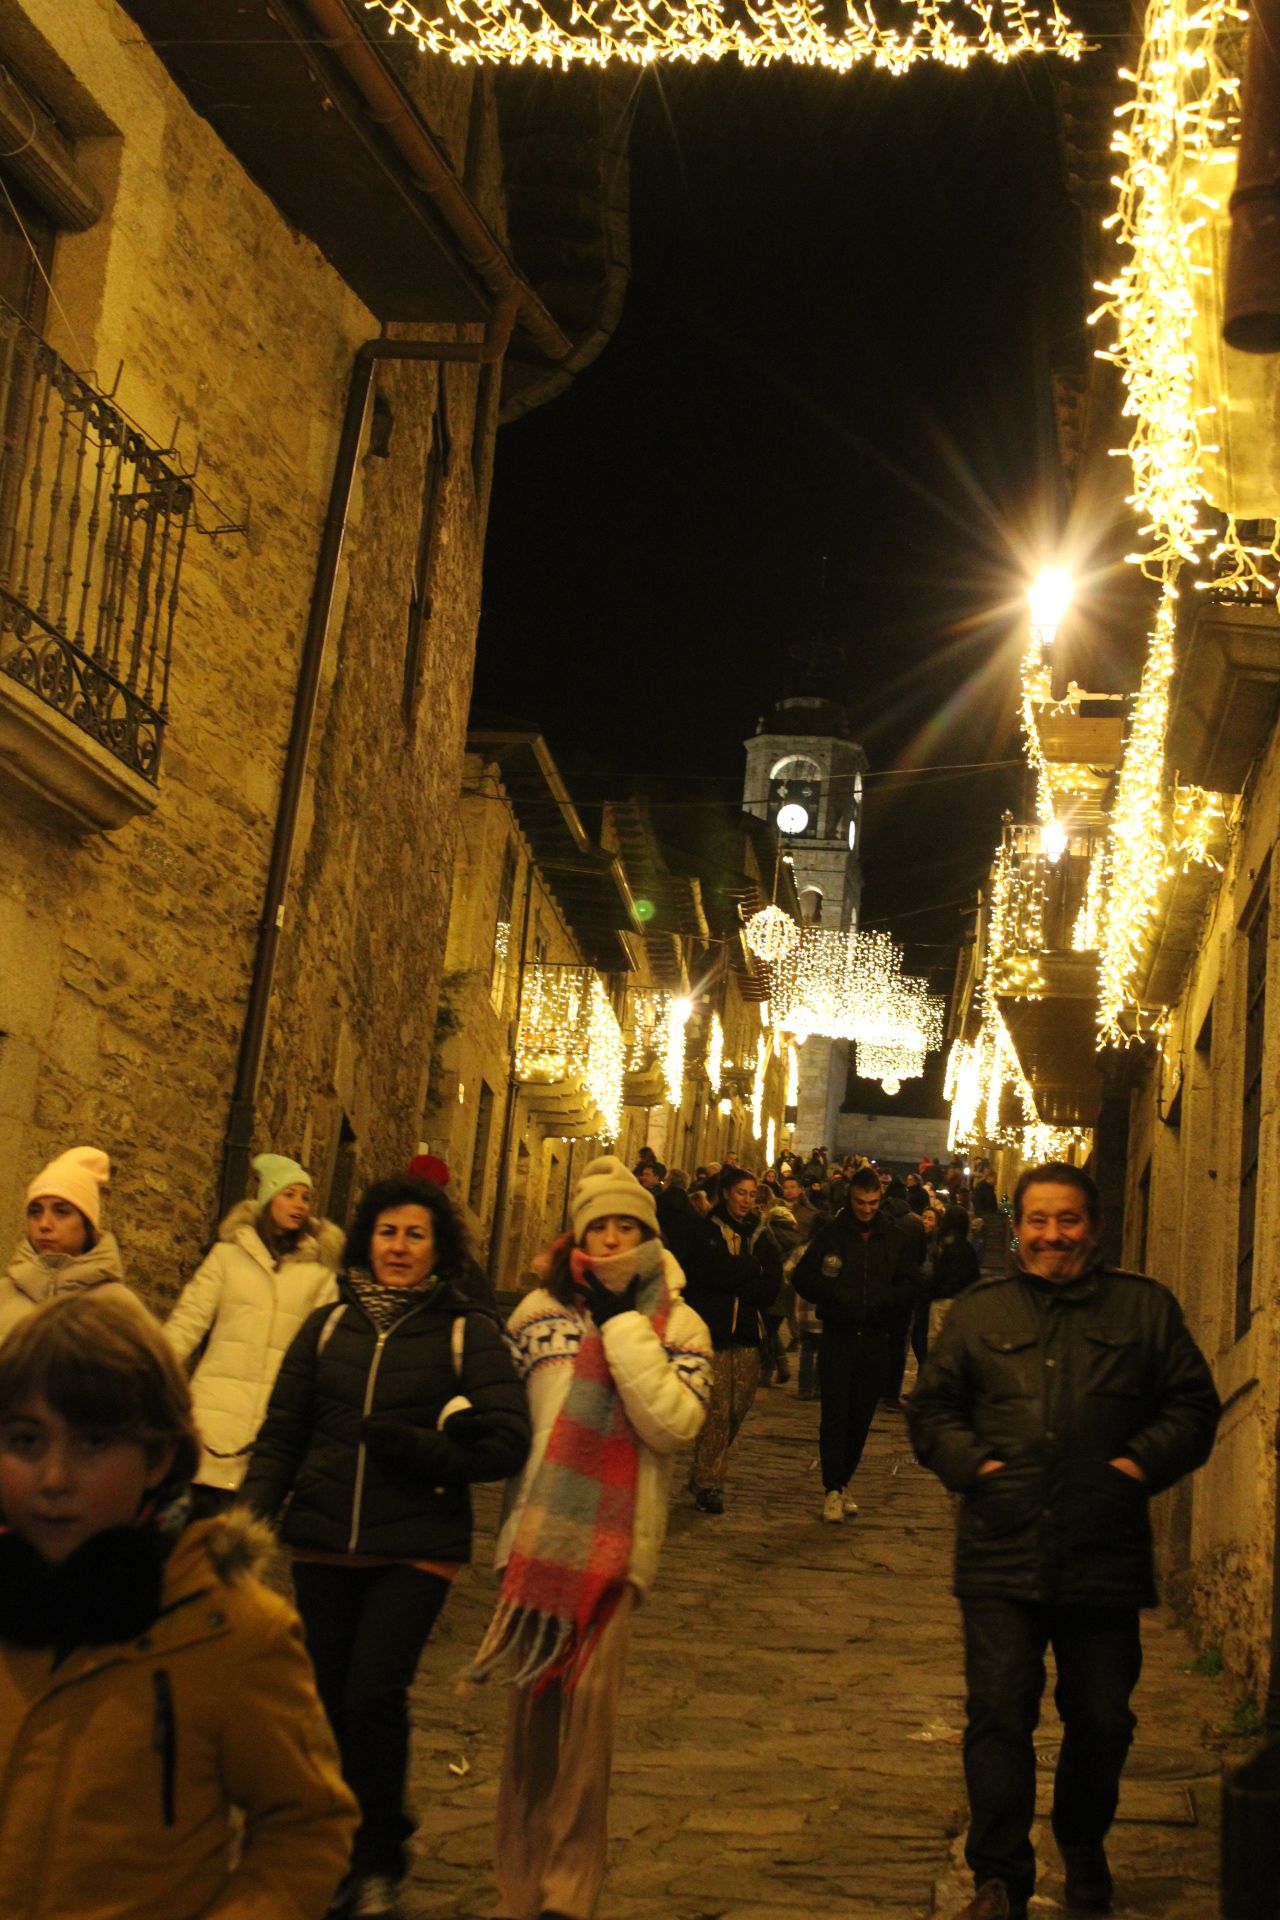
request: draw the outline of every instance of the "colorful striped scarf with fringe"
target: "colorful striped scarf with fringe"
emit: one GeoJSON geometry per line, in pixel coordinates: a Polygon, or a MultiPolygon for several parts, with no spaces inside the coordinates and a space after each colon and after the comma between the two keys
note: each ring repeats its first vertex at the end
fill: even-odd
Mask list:
{"type": "MultiPolygon", "coordinates": [[[[638,1440],[609,1371],[600,1330],[587,1316],[571,1380],[524,1507],[504,1573],[498,1605],[466,1678],[479,1682],[505,1667],[507,1683],[540,1691],[558,1681],[571,1692],[625,1590],[632,1549],[638,1472],[638,1440]]],[[[614,1260],[587,1262],[579,1249],[570,1258],[578,1287],[593,1274],[608,1286],[614,1277],[606,1270],[625,1266],[627,1279],[638,1279],[635,1304],[662,1337],[673,1303],[662,1271],[662,1243],[655,1239],[614,1260]]]]}

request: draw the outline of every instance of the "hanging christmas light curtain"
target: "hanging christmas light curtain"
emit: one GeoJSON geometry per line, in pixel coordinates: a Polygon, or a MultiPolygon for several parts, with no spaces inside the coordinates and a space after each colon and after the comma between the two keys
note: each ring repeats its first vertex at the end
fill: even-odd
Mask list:
{"type": "Polygon", "coordinates": [[[813,1034],[855,1042],[857,1074],[887,1082],[919,1077],[924,1071],[926,1054],[942,1044],[944,1013],[943,998],[929,994],[925,980],[902,974],[902,951],[887,934],[806,926],[795,948],[768,968],[777,1029],[801,1043],[813,1034]]]}
{"type": "Polygon", "coordinates": [[[736,58],[748,67],[781,62],[846,71],[867,62],[899,75],[923,60],[963,69],[978,57],[1003,65],[1023,55],[1050,53],[1077,60],[1086,44],[1054,0],[1044,9],[1009,0],[901,0],[885,25],[870,4],[825,7],[820,0],[643,0],[441,0],[419,6],[413,0],[365,0],[388,16],[391,30],[407,32],[425,50],[455,61],[570,66],[618,61],[636,65],[736,58]]]}
{"type": "Polygon", "coordinates": [[[600,1137],[611,1141],[621,1128],[623,1105],[624,1040],[613,1009],[599,977],[589,968],[536,964],[527,970],[522,993],[515,1064],[516,1077],[522,1081],[577,1080],[585,1089],[604,1122],[600,1137]]]}

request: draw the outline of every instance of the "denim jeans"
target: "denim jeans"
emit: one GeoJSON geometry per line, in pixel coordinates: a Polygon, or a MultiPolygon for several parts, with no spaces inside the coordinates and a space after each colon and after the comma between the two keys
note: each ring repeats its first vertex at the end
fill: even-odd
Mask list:
{"type": "Polygon", "coordinates": [[[1055,1777],[1051,1827],[1060,1846],[1100,1845],[1115,1815],[1121,1774],[1136,1723],[1128,1703],[1142,1666],[1138,1610],[1079,1606],[1059,1607],[1010,1600],[965,1598],[962,1602],[968,1701],[963,1760],[971,1815],[965,1855],[978,1887],[993,1878],[1004,1881],[1016,1913],[1029,1899],[1035,1887],[1035,1859],[1029,1836],[1035,1812],[1036,1760],[1033,1742],[1046,1676],[1044,1652],[1052,1644],[1058,1671],[1054,1697],[1064,1728],[1055,1777]]]}

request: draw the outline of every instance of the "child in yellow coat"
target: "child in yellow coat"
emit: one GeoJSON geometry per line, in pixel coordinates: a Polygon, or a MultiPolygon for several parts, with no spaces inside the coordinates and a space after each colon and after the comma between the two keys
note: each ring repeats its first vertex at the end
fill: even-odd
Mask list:
{"type": "Polygon", "coordinates": [[[356,1815],[318,1701],[296,1614],[252,1575],[268,1536],[243,1512],[188,1525],[187,1487],[200,1453],[185,1380],[158,1327],[128,1304],[81,1294],[53,1301],[20,1324],[0,1347],[0,1900],[4,1920],[321,1920],[346,1866],[356,1815]],[[240,1845],[233,1850],[233,1811],[244,1816],[240,1845]]]}

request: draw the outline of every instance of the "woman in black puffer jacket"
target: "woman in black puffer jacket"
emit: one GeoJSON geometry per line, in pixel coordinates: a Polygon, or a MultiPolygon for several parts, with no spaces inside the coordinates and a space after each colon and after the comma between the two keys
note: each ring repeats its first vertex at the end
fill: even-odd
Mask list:
{"type": "Polygon", "coordinates": [[[409,1731],[407,1696],[425,1642],[471,1546],[470,1482],[506,1479],[523,1467],[531,1439],[525,1393],[493,1318],[472,1308],[455,1283],[466,1256],[461,1228],[443,1191],[407,1174],[379,1182],[366,1191],[347,1239],[337,1305],[320,1308],[305,1321],[283,1361],[243,1488],[243,1498],[278,1528],[293,1553],[295,1591],[321,1696],[337,1737],[344,1772],[362,1808],[343,1911],[367,1920],[394,1917],[412,1822],[404,1807],[409,1731]]]}

